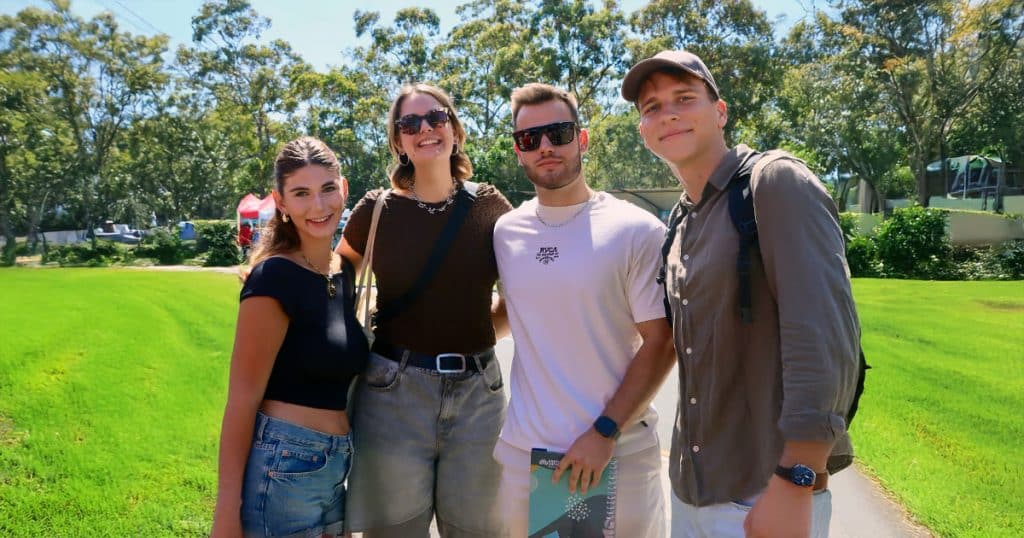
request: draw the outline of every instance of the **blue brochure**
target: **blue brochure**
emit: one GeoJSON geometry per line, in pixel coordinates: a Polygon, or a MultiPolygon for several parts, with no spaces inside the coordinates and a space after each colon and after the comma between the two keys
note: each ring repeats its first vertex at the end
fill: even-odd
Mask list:
{"type": "Polygon", "coordinates": [[[578,488],[576,494],[570,494],[568,487],[569,472],[565,472],[557,484],[552,484],[552,474],[565,454],[536,448],[531,451],[529,514],[529,538],[615,538],[615,510],[616,502],[615,489],[617,461],[612,458],[597,484],[590,487],[584,496],[578,488]]]}

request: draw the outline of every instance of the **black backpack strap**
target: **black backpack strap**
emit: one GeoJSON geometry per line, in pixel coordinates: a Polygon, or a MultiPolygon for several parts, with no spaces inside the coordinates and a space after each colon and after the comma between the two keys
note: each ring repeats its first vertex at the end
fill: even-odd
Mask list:
{"type": "Polygon", "coordinates": [[[669,215],[668,220],[667,227],[661,249],[661,266],[656,280],[658,284],[662,286],[663,292],[663,301],[667,320],[671,326],[672,317],[671,308],[668,297],[667,284],[667,261],[668,255],[678,231],[679,226],[687,211],[687,210],[680,199],[675,205],[669,215]]]}
{"type": "Polygon", "coordinates": [[[402,295],[377,310],[372,317],[372,325],[378,327],[382,322],[392,318],[415,301],[433,278],[439,268],[441,262],[447,254],[472,205],[476,198],[476,194],[479,184],[466,181],[456,194],[456,199],[452,209],[452,213],[444,227],[420,275],[410,288],[402,295]]]}
{"type": "Polygon", "coordinates": [[[739,245],[737,259],[739,306],[741,318],[744,323],[752,323],[751,266],[751,250],[758,248],[758,236],[752,191],[750,184],[753,168],[763,154],[754,152],[746,158],[731,180],[728,187],[728,207],[731,220],[739,236],[739,245]]]}

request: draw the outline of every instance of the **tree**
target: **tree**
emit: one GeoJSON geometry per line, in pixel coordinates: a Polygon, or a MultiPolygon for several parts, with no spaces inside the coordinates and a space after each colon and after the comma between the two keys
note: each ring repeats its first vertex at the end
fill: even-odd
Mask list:
{"type": "Polygon", "coordinates": [[[927,207],[930,196],[925,173],[926,164],[935,156],[945,159],[947,137],[954,124],[975,100],[982,89],[995,81],[1024,35],[1024,8],[1017,0],[987,0],[979,2],[936,0],[925,1],[851,0],[836,3],[842,9],[840,32],[848,43],[847,52],[850,59],[866,62],[885,90],[883,98],[892,100],[908,138],[909,161],[917,179],[919,203],[927,207]]]}
{"type": "Polygon", "coordinates": [[[722,97],[729,105],[729,122],[726,127],[726,136],[731,145],[738,138],[754,143],[758,136],[757,127],[762,121],[761,114],[771,102],[780,83],[781,70],[777,63],[772,26],[764,12],[754,7],[749,0],[654,0],[632,15],[630,22],[638,37],[628,43],[635,61],[647,58],[664,49],[685,49],[699,55],[714,75],[722,97]]]}
{"type": "Polygon", "coordinates": [[[284,40],[274,40],[265,45],[258,43],[271,22],[257,13],[246,0],[210,0],[203,4],[198,15],[192,18],[194,48],[178,47],[178,62],[188,79],[196,82],[194,91],[206,101],[206,106],[217,109],[219,116],[239,118],[241,124],[235,141],[242,156],[246,173],[238,178],[237,192],[266,192],[272,173],[273,162],[278,145],[298,134],[283,120],[298,111],[299,103],[291,91],[294,82],[313,70],[284,40]]]}
{"type": "Polygon", "coordinates": [[[49,106],[68,135],[72,152],[71,165],[65,169],[66,193],[77,193],[77,198],[66,197],[61,201],[77,214],[80,225],[92,228],[107,205],[102,195],[106,174],[117,150],[117,144],[132,120],[143,115],[167,80],[161,55],[166,48],[167,36],[135,36],[120,30],[112,15],[103,12],[87,22],[71,13],[67,0],[53,0],[51,12],[30,7],[4,20],[4,42],[6,53],[18,57],[18,69],[40,73],[46,80],[49,106]]]}

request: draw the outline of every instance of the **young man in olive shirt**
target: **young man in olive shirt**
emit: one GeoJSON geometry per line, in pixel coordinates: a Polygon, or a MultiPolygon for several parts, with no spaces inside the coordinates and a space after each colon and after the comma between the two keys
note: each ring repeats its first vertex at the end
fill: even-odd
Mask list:
{"type": "Polygon", "coordinates": [[[686,51],[665,51],[634,66],[623,81],[622,95],[640,111],[640,133],[647,147],[667,164],[685,189],[681,201],[683,215],[667,257],[666,286],[680,371],[680,396],[669,467],[675,497],[672,518],[673,536],[827,536],[832,503],[827,488],[827,474],[849,463],[852,452],[845,421],[857,378],[859,330],[836,207],[818,179],[798,160],[772,151],[754,171],[750,185],[760,243],[750,253],[750,323],[740,317],[737,254],[740,239],[729,212],[729,182],[755,153],[745,145],[729,148],[723,136],[728,110],[709,71],[698,57],[686,51]]]}

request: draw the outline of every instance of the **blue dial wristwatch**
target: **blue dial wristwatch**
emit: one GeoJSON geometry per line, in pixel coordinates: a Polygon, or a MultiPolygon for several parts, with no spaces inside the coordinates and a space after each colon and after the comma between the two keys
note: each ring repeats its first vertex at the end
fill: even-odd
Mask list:
{"type": "Polygon", "coordinates": [[[593,426],[598,433],[604,437],[612,439],[618,439],[620,433],[618,425],[614,420],[607,416],[603,415],[597,418],[593,424],[593,426]]]}
{"type": "Polygon", "coordinates": [[[796,464],[792,467],[776,466],[775,474],[787,480],[800,487],[813,487],[815,483],[817,476],[814,470],[802,464],[796,464]]]}

